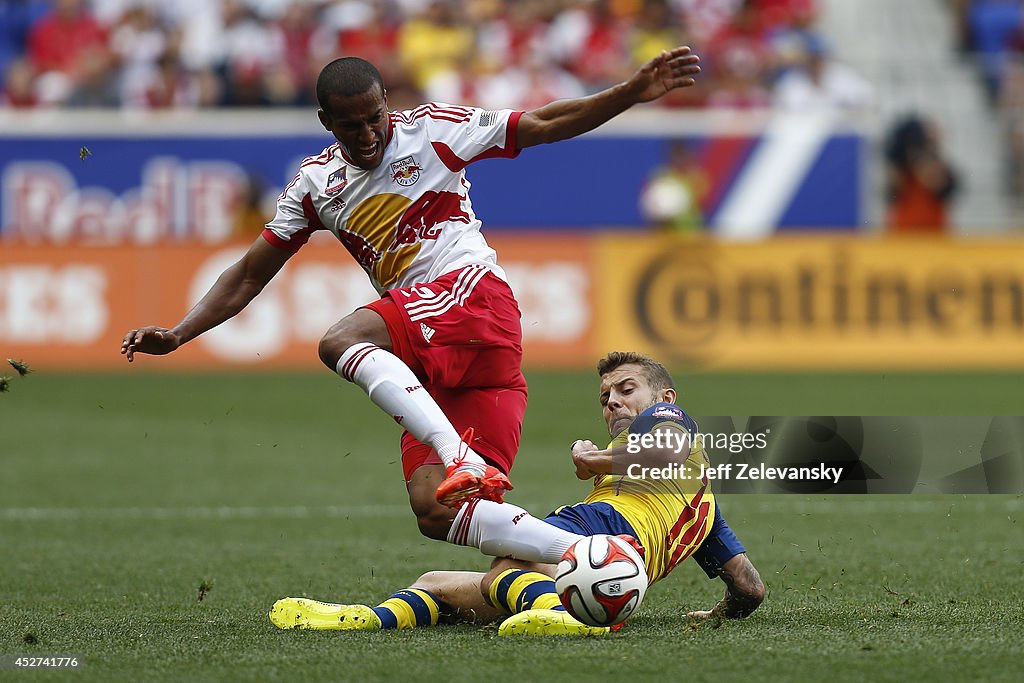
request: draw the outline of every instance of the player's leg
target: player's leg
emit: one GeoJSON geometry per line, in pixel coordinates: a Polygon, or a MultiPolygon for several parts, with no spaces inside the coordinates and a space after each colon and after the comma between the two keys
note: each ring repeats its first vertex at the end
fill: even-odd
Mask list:
{"type": "MultiPolygon", "coordinates": [[[[438,449],[448,475],[437,491],[438,501],[455,508],[469,497],[500,501],[511,485],[507,479],[508,467],[502,468],[495,460],[506,459],[509,466],[517,448],[522,415],[525,409],[526,385],[521,369],[522,351],[519,309],[509,286],[482,266],[469,266],[422,285],[389,291],[386,297],[367,306],[382,316],[395,348],[395,355],[410,365],[457,431],[470,441],[469,448],[457,443],[455,457],[438,449]],[[492,438],[495,430],[488,416],[495,414],[515,428],[514,448],[506,448],[496,455],[482,448],[483,444],[497,445],[492,438]],[[443,392],[455,397],[465,394],[473,396],[468,402],[479,409],[460,421],[441,396],[443,392]],[[502,416],[493,409],[487,412],[487,402],[475,398],[478,392],[488,392],[504,406],[511,406],[509,416],[502,416]],[[475,433],[475,440],[466,436],[475,433]]],[[[436,447],[434,442],[420,437],[414,429],[408,429],[421,441],[436,447]]]]}
{"type": "Polygon", "coordinates": [[[496,558],[488,572],[482,576],[479,586],[479,591],[489,604],[508,615],[532,609],[564,609],[555,591],[553,576],[557,565],[527,562],[510,558],[496,558]]]}
{"type": "MultiPolygon", "coordinates": [[[[517,635],[544,636],[573,634],[582,635],[601,635],[609,633],[610,629],[591,627],[577,621],[562,607],[552,580],[554,564],[527,566],[506,558],[498,560],[484,576],[480,589],[489,602],[513,614],[502,623],[498,635],[509,636],[517,635]]],[[[607,503],[581,503],[560,508],[540,522],[558,534],[551,538],[559,542],[568,541],[569,545],[585,537],[601,533],[625,537],[643,554],[643,549],[636,541],[636,532],[625,517],[607,503]]],[[[515,526],[524,520],[541,521],[523,517],[515,526]]],[[[476,505],[487,507],[484,500],[476,505]]],[[[507,531],[505,535],[514,535],[515,531],[507,531]]]]}
{"type": "Polygon", "coordinates": [[[411,508],[416,517],[420,532],[426,537],[437,540],[446,540],[458,511],[441,504],[436,500],[435,493],[437,487],[446,477],[445,467],[439,462],[424,465],[425,460],[432,455],[435,460],[436,456],[430,447],[423,444],[419,444],[407,450],[403,447],[403,466],[412,470],[407,473],[407,487],[411,508]],[[414,459],[410,468],[409,462],[414,459]]]}
{"type": "Polygon", "coordinates": [[[568,548],[584,536],[561,528],[533,516],[522,508],[508,503],[495,503],[490,501],[476,500],[468,503],[459,509],[446,539],[451,543],[479,548],[482,553],[496,557],[511,557],[525,561],[543,563],[557,563],[568,548]]]}
{"type": "MultiPolygon", "coordinates": [[[[480,425],[474,445],[494,471],[507,474],[513,464],[518,448],[522,420],[526,404],[525,392],[496,389],[467,389],[463,390],[442,390],[436,393],[438,402],[445,414],[450,416],[457,428],[464,429],[474,422],[480,425]]],[[[447,540],[457,511],[439,502],[436,493],[441,483],[447,481],[447,472],[435,450],[405,432],[401,441],[403,472],[406,480],[410,503],[422,535],[438,540],[447,540]]]]}
{"type": "Polygon", "coordinates": [[[556,592],[553,577],[556,567],[552,564],[526,563],[508,558],[500,558],[495,560],[490,571],[483,578],[480,585],[480,591],[492,605],[510,615],[500,623],[498,632],[500,636],[542,635],[605,635],[611,631],[606,627],[594,627],[581,623],[570,615],[562,605],[556,592]]]}
{"type": "Polygon", "coordinates": [[[433,571],[422,575],[409,588],[396,592],[377,606],[326,603],[306,598],[284,598],[276,602],[269,614],[272,623],[282,629],[364,631],[413,628],[436,625],[440,622],[469,621],[482,623],[496,620],[502,614],[486,603],[480,593],[479,585],[485,574],[478,572],[433,571]]]}
{"type": "MultiPolygon", "coordinates": [[[[522,421],[526,407],[526,391],[524,386],[516,389],[489,388],[483,389],[444,389],[434,392],[438,404],[460,432],[476,423],[474,447],[492,469],[506,475],[513,465],[518,450],[522,421]]],[[[448,538],[456,510],[439,503],[436,494],[442,482],[447,481],[447,472],[435,450],[419,441],[407,432],[401,436],[402,462],[411,506],[416,516],[421,533],[430,538],[443,541],[448,538]]]]}
{"type": "MultiPolygon", "coordinates": [[[[553,576],[554,565],[529,565],[506,558],[496,561],[481,583],[481,591],[494,606],[513,614],[499,626],[499,635],[602,635],[611,632],[608,627],[591,627],[576,620],[564,610],[555,590],[553,576]]],[[[529,517],[521,517],[513,526],[517,527],[525,521],[530,528],[535,521],[548,528],[549,543],[557,547],[568,540],[569,545],[585,536],[601,533],[626,536],[642,554],[643,550],[636,541],[636,533],[626,520],[611,506],[606,503],[579,504],[560,508],[542,521],[529,517]]],[[[515,535],[519,531],[505,529],[505,536],[515,535]]],[[[485,510],[489,507],[486,501],[478,501],[475,506],[485,505],[485,510]]],[[[540,528],[532,530],[541,539],[540,528]]]]}
{"type": "Polygon", "coordinates": [[[321,360],[342,377],[360,386],[374,403],[389,414],[419,440],[432,446],[447,466],[452,466],[461,457],[471,463],[483,463],[482,459],[463,443],[460,436],[407,362],[391,351],[403,349],[404,329],[399,325],[388,325],[378,309],[360,308],[337,323],[321,339],[319,350],[321,360]]]}
{"type": "Polygon", "coordinates": [[[481,594],[480,585],[485,576],[484,572],[452,571],[432,571],[423,575],[413,584],[411,588],[429,591],[448,608],[442,612],[441,619],[443,623],[455,622],[490,623],[505,617],[504,613],[488,603],[481,594]]]}

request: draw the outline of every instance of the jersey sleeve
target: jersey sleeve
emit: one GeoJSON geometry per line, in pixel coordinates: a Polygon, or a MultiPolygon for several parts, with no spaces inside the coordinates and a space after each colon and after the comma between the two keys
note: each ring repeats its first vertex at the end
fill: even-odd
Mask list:
{"type": "MultiPolygon", "coordinates": [[[[450,107],[464,113],[460,116],[427,116],[427,128],[433,149],[444,165],[453,172],[459,172],[471,163],[486,158],[515,158],[518,154],[516,134],[521,111],[505,110],[492,111],[469,107],[450,107]]],[[[437,104],[438,112],[444,112],[450,105],[437,104]]]]}
{"type": "Polygon", "coordinates": [[[670,403],[658,403],[642,412],[634,419],[628,430],[630,434],[644,434],[652,432],[658,427],[667,424],[679,427],[688,432],[691,436],[697,433],[697,426],[693,419],[677,406],[670,403]]]}
{"type": "Polygon", "coordinates": [[[297,252],[308,240],[313,231],[324,228],[314,209],[307,187],[308,179],[301,169],[284,189],[278,198],[275,217],[267,224],[262,234],[263,238],[272,245],[293,253],[297,252]]]}

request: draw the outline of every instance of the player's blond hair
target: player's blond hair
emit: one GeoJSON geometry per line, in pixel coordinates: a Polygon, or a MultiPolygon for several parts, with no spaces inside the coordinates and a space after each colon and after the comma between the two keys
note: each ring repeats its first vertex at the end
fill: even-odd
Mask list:
{"type": "Polygon", "coordinates": [[[673,380],[666,367],[649,356],[636,352],[629,352],[613,351],[600,360],[597,365],[598,375],[602,377],[619,367],[626,364],[635,364],[640,366],[651,388],[656,392],[668,389],[675,389],[673,380]]]}

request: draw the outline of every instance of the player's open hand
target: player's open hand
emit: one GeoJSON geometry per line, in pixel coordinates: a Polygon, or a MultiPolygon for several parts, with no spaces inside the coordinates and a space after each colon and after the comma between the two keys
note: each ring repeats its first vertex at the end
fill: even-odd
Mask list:
{"type": "Polygon", "coordinates": [[[174,351],[181,343],[178,335],[168,329],[154,326],[130,330],[124,337],[121,348],[121,354],[126,355],[129,362],[133,361],[135,353],[142,353],[154,355],[163,355],[174,351]]]}
{"type": "Polygon", "coordinates": [[[681,46],[669,51],[662,51],[661,54],[644,64],[641,68],[630,80],[629,84],[636,88],[638,102],[646,102],[659,98],[674,89],[695,85],[694,76],[702,71],[699,65],[700,58],[687,46],[681,46]]]}

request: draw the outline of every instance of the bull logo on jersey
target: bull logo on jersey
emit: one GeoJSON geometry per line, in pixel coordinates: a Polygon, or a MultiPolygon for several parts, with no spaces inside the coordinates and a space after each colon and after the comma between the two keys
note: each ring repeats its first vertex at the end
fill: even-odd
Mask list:
{"type": "Polygon", "coordinates": [[[427,191],[414,201],[402,194],[384,193],[370,197],[355,206],[347,219],[347,229],[341,231],[342,241],[357,260],[377,282],[386,288],[398,280],[408,269],[425,242],[438,240],[445,224],[450,222],[471,223],[470,215],[462,206],[462,197],[456,193],[427,191]]]}
{"type": "Polygon", "coordinates": [[[343,167],[329,175],[324,192],[328,197],[338,193],[347,185],[346,167],[343,167]]]}
{"type": "Polygon", "coordinates": [[[422,167],[416,163],[412,156],[408,156],[390,164],[390,168],[392,173],[392,179],[400,185],[408,187],[414,184],[420,178],[422,167]]]}

